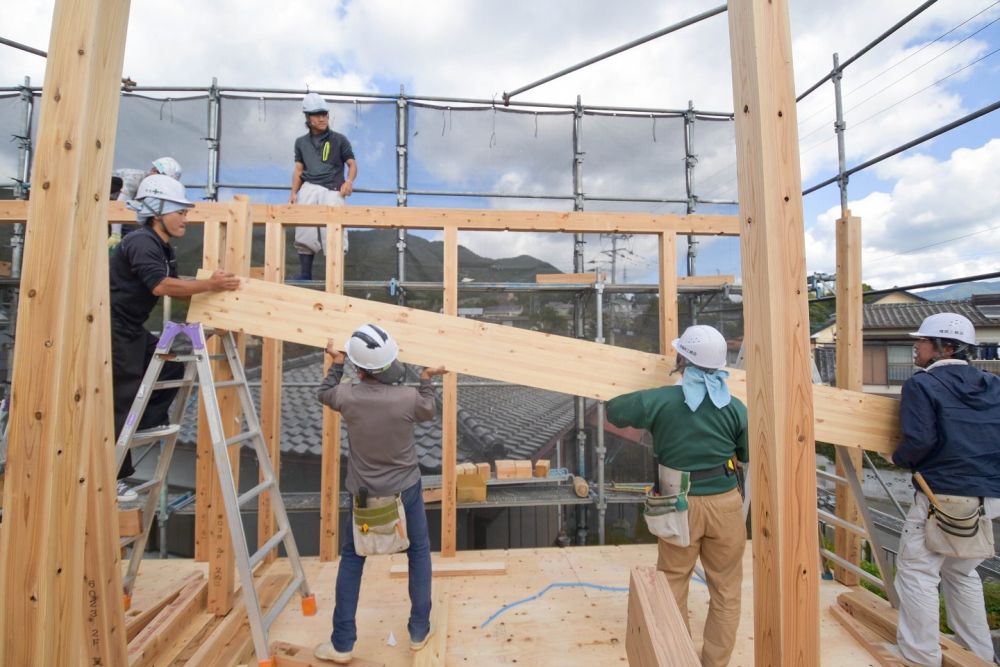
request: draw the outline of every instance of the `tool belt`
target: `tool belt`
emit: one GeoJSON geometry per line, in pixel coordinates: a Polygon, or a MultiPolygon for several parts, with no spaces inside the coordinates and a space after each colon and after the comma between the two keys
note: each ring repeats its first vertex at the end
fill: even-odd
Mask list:
{"type": "Polygon", "coordinates": [[[931,551],[944,556],[965,559],[984,559],[993,557],[995,553],[993,532],[991,519],[987,517],[982,497],[969,497],[928,493],[929,488],[918,472],[916,478],[929,500],[928,514],[924,529],[926,546],[931,551]]]}
{"type": "Polygon", "coordinates": [[[660,496],[651,492],[646,494],[644,510],[644,518],[650,533],[674,545],[685,547],[690,545],[690,533],[688,525],[688,496],[692,473],[678,470],[658,464],[658,477],[660,496]]]}
{"type": "Polygon", "coordinates": [[[353,532],[355,551],[360,556],[398,553],[406,550],[409,546],[405,513],[400,495],[380,497],[367,497],[364,503],[358,495],[353,496],[353,532]]]}

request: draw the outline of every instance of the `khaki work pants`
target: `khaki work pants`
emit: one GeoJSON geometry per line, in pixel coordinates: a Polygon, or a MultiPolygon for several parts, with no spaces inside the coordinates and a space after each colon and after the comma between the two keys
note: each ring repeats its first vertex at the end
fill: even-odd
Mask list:
{"type": "Polygon", "coordinates": [[[706,496],[689,496],[688,520],[691,540],[689,547],[680,547],[659,539],[657,568],[666,575],[682,616],[690,629],[688,618],[688,594],[690,580],[699,556],[702,563],[710,596],[710,604],[703,634],[704,638],[701,659],[702,667],[725,667],[728,663],[735,644],[736,634],[740,619],[741,593],[743,573],[743,556],[746,543],[745,525],[742,516],[742,499],[737,489],[725,493],[706,496]]]}

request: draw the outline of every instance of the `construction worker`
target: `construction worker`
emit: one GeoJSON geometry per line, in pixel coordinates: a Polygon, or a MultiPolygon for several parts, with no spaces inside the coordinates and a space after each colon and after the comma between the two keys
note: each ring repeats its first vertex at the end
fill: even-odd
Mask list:
{"type": "MultiPolygon", "coordinates": [[[[118,178],[117,190],[112,186],[112,200],[127,202],[135,198],[138,190],[138,186],[146,176],[158,174],[169,176],[179,182],[182,175],[182,167],[173,157],[165,156],[152,161],[149,171],[138,169],[118,169],[113,172],[113,179],[118,178]]],[[[130,225],[112,224],[107,246],[112,249],[120,243],[123,236],[136,228],[130,225]]]]}
{"type": "MultiPolygon", "coordinates": [[[[347,137],[329,129],[329,111],[326,101],[317,93],[309,93],[303,98],[302,108],[308,133],[297,138],[294,145],[294,164],[289,204],[315,204],[340,207],[345,205],[345,198],[351,196],[358,169],[353,150],[347,137]],[[346,164],[348,172],[345,179],[343,172],[346,164]]],[[[325,252],[326,242],[326,227],[296,227],[294,243],[300,262],[299,280],[311,280],[314,256],[319,252],[325,252]]],[[[344,251],[346,254],[348,244],[345,229],[344,240],[344,251]]]]}
{"type": "Polygon", "coordinates": [[[433,419],[436,414],[436,400],[431,378],[444,374],[445,368],[424,369],[419,376],[419,389],[396,384],[403,378],[404,368],[397,360],[398,345],[388,332],[373,323],[357,329],[347,341],[342,352],[331,339],[325,349],[333,364],[317,392],[318,401],[343,415],[349,439],[349,462],[345,485],[352,496],[350,526],[342,540],[340,565],[338,569],[331,641],[316,646],[314,653],[317,658],[343,664],[349,663],[357,636],[356,613],[366,554],[389,553],[405,549],[408,557],[410,612],[408,627],[411,649],[415,651],[425,646],[430,635],[431,585],[430,543],[423,501],[420,472],[413,434],[414,423],[433,419]],[[381,545],[367,523],[358,524],[363,511],[393,504],[398,508],[392,518],[403,526],[390,525],[391,544],[381,545]],[[344,363],[348,358],[358,370],[359,382],[344,381],[344,363]],[[395,540],[404,536],[408,544],[395,540]]]}
{"type": "MultiPolygon", "coordinates": [[[[988,520],[1000,516],[1000,378],[969,365],[970,351],[975,345],[975,329],[966,317],[952,312],[928,316],[914,334],[913,358],[918,371],[903,384],[900,406],[901,441],[892,458],[896,465],[920,474],[937,503],[963,501],[988,520]]],[[[940,549],[929,532],[931,501],[915,479],[914,501],[906,517],[900,541],[895,584],[900,606],[897,633],[898,653],[911,663],[936,667],[943,663],[939,639],[939,583],[943,594],[948,624],[955,632],[956,641],[989,662],[995,658],[986,616],[982,582],[976,570],[983,557],[958,557],[977,537],[989,540],[984,553],[992,552],[992,526],[985,520],[985,529],[991,533],[949,538],[959,549],[940,549]]]]}
{"type": "Polygon", "coordinates": [[[746,534],[736,476],[728,464],[734,455],[741,463],[748,461],[746,405],[730,395],[726,380],[727,342],[719,331],[707,325],[690,326],[672,344],[677,353],[676,372],[682,373],[680,384],[628,393],[606,403],[607,420],[616,426],[646,429],[652,434],[654,455],[658,465],[657,492],[647,498],[646,520],[651,532],[659,536],[657,569],[665,573],[683,618],[688,622],[688,589],[697,559],[701,559],[710,596],[700,663],[707,667],[723,667],[729,663],[739,622],[746,534]]]}
{"type": "MultiPolygon", "coordinates": [[[[158,339],[143,326],[161,296],[185,298],[204,292],[238,289],[240,280],[230,272],[216,271],[209,279],[191,280],[178,278],[175,253],[170,240],[184,236],[187,212],[194,204],[186,199],[184,186],[170,176],[155,174],[145,178],[138,186],[135,199],[128,202],[128,206],[137,212],[138,229],[125,237],[112,254],[109,267],[112,350],[113,394],[116,439],[121,431],[148,365],[153,356],[158,339]]],[[[155,392],[150,399],[138,429],[144,429],[166,424],[170,405],[176,393],[174,389],[155,392]]],[[[123,480],[135,473],[129,454],[118,473],[119,501],[135,500],[136,495],[123,480]]],[[[160,379],[180,379],[184,366],[170,362],[165,367],[160,379]]]]}

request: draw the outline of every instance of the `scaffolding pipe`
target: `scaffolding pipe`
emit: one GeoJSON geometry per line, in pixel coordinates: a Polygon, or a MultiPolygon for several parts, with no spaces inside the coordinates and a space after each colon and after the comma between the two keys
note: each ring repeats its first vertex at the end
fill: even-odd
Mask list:
{"type": "Polygon", "coordinates": [[[838,155],[838,183],[840,195],[841,219],[846,218],[848,209],[848,193],[847,189],[848,179],[846,172],[845,136],[846,124],[844,120],[842,94],[842,84],[843,71],[839,64],[839,54],[833,53],[833,76],[836,116],[834,127],[837,139],[838,155]]]}
{"type": "Polygon", "coordinates": [[[727,10],[727,4],[720,6],[679,22],[660,30],[605,52],[512,91],[503,93],[503,100],[506,107],[509,103],[511,98],[521,93],[612,56],[630,49],[665,35],[676,31],[717,15],[723,13],[727,10]]]}
{"type": "Polygon", "coordinates": [[[206,198],[213,201],[218,201],[219,160],[221,118],[220,101],[220,95],[217,83],[217,79],[213,77],[209,94],[207,138],[208,151],[207,184],[205,188],[206,198]]]}
{"type": "MultiPolygon", "coordinates": [[[[896,148],[886,152],[847,170],[844,175],[848,176],[879,163],[904,151],[919,145],[927,141],[990,113],[1000,108],[1000,100],[993,103],[906,143],[896,148]]],[[[840,176],[835,176],[802,191],[803,196],[811,193],[837,181],[840,176]]]]}
{"type": "MultiPolygon", "coordinates": [[[[684,117],[685,176],[687,214],[693,214],[697,208],[693,190],[694,170],[697,159],[694,153],[694,139],[693,134],[695,118],[693,107],[693,101],[689,100],[688,111],[684,117]]],[[[694,235],[688,234],[686,238],[687,242],[687,276],[696,276],[696,262],[698,241],[694,235]]]]}
{"type": "MultiPolygon", "coordinates": [[[[574,118],[572,139],[573,145],[573,211],[584,211],[583,178],[582,170],[584,155],[582,147],[583,109],[581,96],[578,95],[574,109],[574,118]]],[[[574,418],[576,426],[577,460],[577,475],[584,479],[587,477],[585,416],[586,406],[584,398],[577,396],[574,400],[574,418]]],[[[574,333],[577,339],[584,339],[584,292],[577,292],[574,301],[574,333]]],[[[581,546],[587,545],[587,506],[576,506],[577,544],[581,546]]],[[[580,273],[584,272],[584,252],[585,236],[577,232],[574,236],[574,249],[573,260],[575,272],[580,273]]]]}
{"type": "MultiPolygon", "coordinates": [[[[894,33],[914,18],[934,4],[938,0],[928,0],[873,40],[852,56],[842,65],[841,69],[848,67],[869,51],[894,33]]],[[[817,89],[824,83],[832,78],[837,70],[836,65],[834,70],[822,78],[795,99],[799,102],[817,89]]]]}
{"type": "MultiPolygon", "coordinates": [[[[606,454],[605,441],[605,405],[604,401],[598,401],[596,406],[595,451],[597,470],[597,476],[598,496],[597,500],[598,520],[598,544],[605,545],[605,526],[607,503],[605,484],[605,458],[606,454]]],[[[605,339],[603,333],[603,302],[604,284],[601,280],[594,284],[595,294],[595,310],[596,330],[595,341],[599,344],[605,344],[605,339]]]]}
{"type": "MultiPolygon", "coordinates": [[[[401,84],[399,96],[396,101],[396,144],[397,184],[396,193],[397,207],[404,207],[408,206],[407,191],[408,165],[408,103],[405,94],[405,88],[401,84]]],[[[405,251],[407,246],[406,237],[407,233],[405,228],[399,228],[397,232],[397,279],[401,285],[406,280],[406,270],[405,251]]],[[[401,289],[397,293],[397,304],[403,306],[406,301],[405,290],[401,289]]]]}
{"type": "MultiPolygon", "coordinates": [[[[22,106],[22,113],[21,134],[18,138],[18,178],[15,184],[15,199],[26,200],[29,194],[30,177],[33,148],[31,137],[33,108],[34,98],[30,86],[30,77],[26,76],[24,80],[24,85],[19,90],[22,106]]],[[[11,238],[12,257],[11,266],[11,278],[20,279],[24,238],[24,223],[16,223],[11,238]]],[[[16,311],[16,296],[15,298],[15,313],[16,311]]]]}

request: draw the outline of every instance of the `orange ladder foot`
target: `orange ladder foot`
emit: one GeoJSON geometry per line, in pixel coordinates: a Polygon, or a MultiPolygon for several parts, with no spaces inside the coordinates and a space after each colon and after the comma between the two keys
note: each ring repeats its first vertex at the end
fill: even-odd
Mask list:
{"type": "Polygon", "coordinates": [[[317,607],[314,593],[307,596],[303,596],[301,600],[302,612],[304,616],[314,616],[317,611],[317,607]]]}

